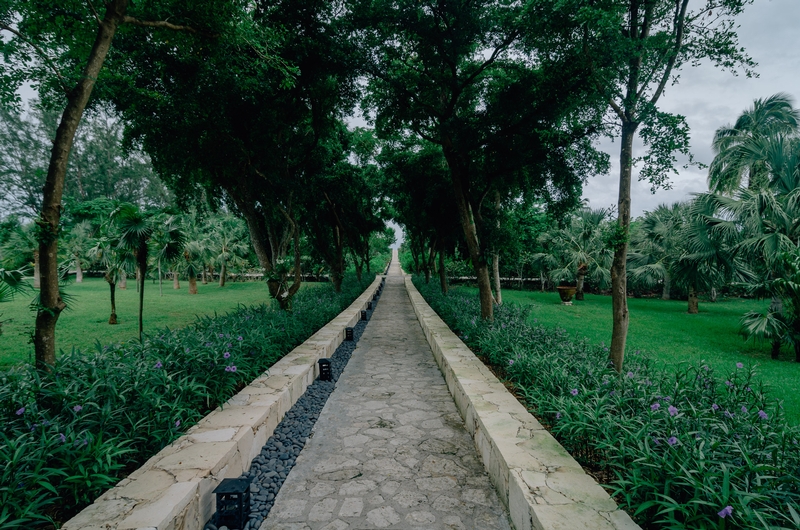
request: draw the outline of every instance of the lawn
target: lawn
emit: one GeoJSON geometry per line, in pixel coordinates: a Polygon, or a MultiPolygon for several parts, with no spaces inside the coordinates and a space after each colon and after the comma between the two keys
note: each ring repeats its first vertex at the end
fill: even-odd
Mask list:
{"type": "MultiPolygon", "coordinates": [[[[62,313],[57,324],[57,348],[67,350],[73,347],[84,349],[93,347],[96,341],[105,344],[126,341],[137,337],[138,323],[138,295],[135,282],[129,280],[127,290],[116,289],[116,302],[119,325],[108,325],[110,310],[109,287],[103,279],[89,278],[80,284],[71,284],[64,290],[72,298],[69,309],[62,313]]],[[[224,288],[219,288],[216,283],[204,285],[198,283],[198,295],[188,295],[188,283],[182,282],[180,290],[173,290],[171,281],[164,283],[163,297],[159,295],[159,284],[148,281],[145,286],[144,321],[145,333],[165,327],[176,328],[183,327],[195,320],[195,315],[201,315],[226,312],[241,304],[247,305],[264,303],[270,300],[266,282],[228,282],[224,288]]],[[[32,361],[33,349],[30,339],[36,315],[28,308],[32,295],[16,296],[13,301],[0,304],[0,321],[5,321],[0,338],[0,369],[22,361],[32,361]]]]}
{"type": "MultiPolygon", "coordinates": [[[[800,363],[794,363],[794,352],[786,346],[779,360],[770,359],[770,345],[747,342],[738,334],[740,317],[748,310],[764,310],[769,302],[740,299],[722,299],[715,303],[701,302],[699,315],[688,315],[686,301],[665,301],[658,299],[641,299],[629,298],[630,324],[626,350],[628,355],[639,350],[668,367],[680,362],[706,363],[721,375],[733,371],[737,362],[756,366],[765,383],[771,387],[773,396],[784,401],[785,410],[792,424],[800,424],[800,363]]],[[[561,327],[580,338],[587,338],[594,343],[610,344],[612,323],[610,296],[587,294],[584,302],[575,301],[571,307],[562,305],[557,293],[505,290],[502,295],[505,303],[533,304],[531,318],[544,325],[561,327]]]]}

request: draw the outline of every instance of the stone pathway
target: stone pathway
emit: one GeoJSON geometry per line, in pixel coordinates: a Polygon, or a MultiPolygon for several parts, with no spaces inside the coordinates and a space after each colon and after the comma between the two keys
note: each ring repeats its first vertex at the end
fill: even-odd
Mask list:
{"type": "Polygon", "coordinates": [[[434,529],[510,530],[507,514],[499,501],[445,385],[407,296],[395,254],[380,302],[346,369],[317,421],[312,438],[308,441],[277,497],[273,509],[259,530],[434,529]]]}

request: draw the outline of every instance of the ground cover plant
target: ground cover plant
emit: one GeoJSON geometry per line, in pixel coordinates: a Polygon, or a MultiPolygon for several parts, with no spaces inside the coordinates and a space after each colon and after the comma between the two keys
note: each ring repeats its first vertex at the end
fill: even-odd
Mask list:
{"type": "MultiPolygon", "coordinates": [[[[790,424],[800,424],[800,363],[794,363],[794,353],[790,347],[784,346],[779,360],[770,359],[771,347],[768,342],[745,341],[740,332],[740,320],[747,311],[762,310],[769,306],[769,301],[720,297],[717,303],[700,303],[700,313],[694,315],[686,314],[686,301],[645,298],[630,298],[629,303],[631,314],[628,342],[628,352],[643,351],[655,363],[669,369],[676,367],[680,362],[703,363],[718,371],[726,371],[733,364],[757,365],[759,376],[775,398],[784,400],[785,414],[790,424]]],[[[609,344],[611,333],[611,300],[608,296],[585,294],[585,301],[573,302],[572,306],[563,306],[557,293],[506,289],[503,293],[504,301],[532,306],[529,323],[562,328],[576,340],[586,339],[596,345],[609,344]]],[[[472,293],[477,291],[466,287],[456,287],[472,293]]]]}
{"type": "Polygon", "coordinates": [[[38,372],[29,364],[6,371],[0,378],[0,412],[3,421],[0,433],[0,457],[4,463],[0,480],[0,528],[42,527],[68,518],[211,411],[349,305],[372,280],[366,277],[360,282],[349,276],[338,295],[330,284],[298,292],[291,312],[279,311],[274,305],[242,306],[224,315],[200,316],[194,324],[178,330],[163,329],[138,341],[99,346],[93,351],[74,350],[61,356],[51,373],[38,372]]]}
{"type": "Polygon", "coordinates": [[[607,347],[576,338],[569,332],[531,322],[529,309],[513,303],[500,306],[491,325],[476,318],[479,303],[473,293],[455,291],[444,297],[437,286],[416,282],[424,297],[454,331],[506,380],[512,383],[524,404],[544,423],[574,457],[602,482],[618,502],[646,529],[759,529],[800,528],[800,429],[789,425],[779,402],[765,390],[755,369],[733,360],[724,372],[700,363],[682,363],[674,369],[665,369],[641,353],[628,356],[624,373],[618,375],[609,364],[607,347]]]}

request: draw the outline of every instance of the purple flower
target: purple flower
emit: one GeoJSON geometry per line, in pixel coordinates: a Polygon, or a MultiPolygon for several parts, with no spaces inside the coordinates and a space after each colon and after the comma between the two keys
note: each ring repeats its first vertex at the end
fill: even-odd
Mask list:
{"type": "Polygon", "coordinates": [[[702,370],[709,371],[709,369],[708,365],[704,365],[702,368],[704,369],[702,370]]]}
{"type": "Polygon", "coordinates": [[[670,415],[670,416],[674,416],[678,414],[678,409],[675,407],[671,405],[668,407],[668,411],[670,415]]]}
{"type": "Polygon", "coordinates": [[[243,337],[242,336],[238,336],[237,339],[237,341],[243,341],[243,337]]]}
{"type": "Polygon", "coordinates": [[[734,416],[735,415],[727,410],[725,410],[724,413],[724,415],[728,418],[732,419],[734,416]]]}
{"type": "Polygon", "coordinates": [[[509,367],[510,366],[514,364],[514,360],[512,359],[511,358],[508,362],[509,367]]]}
{"type": "Polygon", "coordinates": [[[59,439],[61,443],[65,443],[66,439],[65,435],[62,433],[59,434],[59,439]]]}
{"type": "Polygon", "coordinates": [[[232,348],[233,344],[232,346],[232,343],[228,343],[227,346],[228,348],[232,348]]]}
{"type": "Polygon", "coordinates": [[[718,515],[722,518],[729,516],[733,513],[733,509],[732,506],[728,505],[719,512],[718,511],[718,515]]]}
{"type": "Polygon", "coordinates": [[[742,406],[741,409],[742,413],[747,413],[747,409],[746,406],[742,406]]]}
{"type": "Polygon", "coordinates": [[[231,356],[230,352],[225,352],[223,355],[224,358],[227,359],[231,356]]]}
{"type": "Polygon", "coordinates": [[[570,391],[570,392],[573,396],[577,396],[579,392],[577,388],[575,388],[570,391]]]}
{"type": "Polygon", "coordinates": [[[739,362],[737,362],[736,365],[737,369],[740,369],[744,367],[743,363],[739,362]]]}
{"type": "Polygon", "coordinates": [[[660,409],[660,403],[656,403],[658,402],[651,404],[650,408],[651,408],[652,411],[656,411],[660,409]]]}
{"type": "Polygon", "coordinates": [[[22,407],[16,411],[16,415],[19,415],[17,416],[24,414],[25,410],[26,410],[25,407],[22,407]]]}
{"type": "Polygon", "coordinates": [[[205,345],[207,347],[211,347],[212,345],[212,343],[210,342],[206,342],[205,345]]]}
{"type": "Polygon", "coordinates": [[[764,420],[768,419],[768,415],[765,411],[761,410],[758,411],[758,416],[763,420],[764,420]]]}
{"type": "Polygon", "coordinates": [[[660,445],[660,440],[658,438],[654,437],[653,436],[653,441],[655,445],[660,445]]]}
{"type": "Polygon", "coordinates": [[[223,338],[224,336],[224,334],[220,333],[218,335],[219,338],[223,338]]]}
{"type": "Polygon", "coordinates": [[[159,369],[163,367],[163,363],[162,365],[161,361],[157,361],[157,362],[154,366],[155,369],[159,369]]]}
{"type": "Polygon", "coordinates": [[[732,387],[733,385],[733,383],[731,381],[727,380],[726,379],[725,383],[728,387],[732,387]]]}
{"type": "Polygon", "coordinates": [[[79,412],[81,411],[83,407],[80,405],[75,405],[73,408],[73,409],[75,412],[79,412]]]}
{"type": "Polygon", "coordinates": [[[613,396],[611,397],[615,396],[616,392],[613,390],[609,392],[609,396],[613,396]]]}
{"type": "Polygon", "coordinates": [[[237,367],[234,365],[230,365],[225,368],[226,371],[231,372],[235,372],[237,371],[237,367]]]}
{"type": "Polygon", "coordinates": [[[667,440],[667,443],[671,446],[675,446],[673,445],[677,444],[678,440],[674,435],[667,440]]]}
{"type": "Polygon", "coordinates": [[[185,347],[185,353],[189,353],[190,350],[189,347],[185,347]]]}
{"type": "Polygon", "coordinates": [[[715,411],[719,410],[720,407],[715,403],[711,405],[711,407],[713,411],[715,411]]]}
{"type": "Polygon", "coordinates": [[[556,415],[556,419],[561,419],[562,415],[560,412],[557,412],[556,415]]]}
{"type": "Polygon", "coordinates": [[[506,327],[505,323],[504,325],[503,323],[501,326],[502,329],[505,329],[506,327]]]}
{"type": "Polygon", "coordinates": [[[176,420],[175,424],[175,428],[179,428],[181,424],[180,420],[176,420]]]}
{"type": "Polygon", "coordinates": [[[626,374],[628,378],[632,378],[634,377],[634,373],[631,371],[630,371],[626,374]]]}

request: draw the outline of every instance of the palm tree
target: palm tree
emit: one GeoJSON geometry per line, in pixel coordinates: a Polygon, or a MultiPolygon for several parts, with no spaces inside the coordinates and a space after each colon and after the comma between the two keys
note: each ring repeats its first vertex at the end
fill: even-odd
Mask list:
{"type": "Polygon", "coordinates": [[[769,182],[769,171],[764,167],[763,162],[748,155],[753,142],[779,135],[796,135],[800,122],[800,110],[793,109],[791,97],[784,93],[779,93],[764,99],[757,99],[751,108],[744,111],[733,126],[727,124],[716,131],[712,145],[715,157],[710,166],[708,178],[710,190],[718,193],[733,194],[746,180],[748,188],[753,189],[766,186],[769,182]]]}
{"type": "Polygon", "coordinates": [[[74,226],[65,239],[64,247],[68,253],[70,262],[74,263],[76,274],[76,283],[81,283],[83,280],[83,261],[91,242],[91,237],[92,227],[90,221],[84,221],[74,226]]]}
{"type": "Polygon", "coordinates": [[[685,203],[675,203],[670,206],[662,204],[651,212],[646,212],[638,228],[632,235],[631,248],[628,259],[629,263],[628,272],[631,284],[649,288],[662,284],[662,299],[669,301],[673,269],[681,252],[683,222],[688,212],[689,204],[685,203]]]}
{"type": "Polygon", "coordinates": [[[603,239],[603,230],[608,212],[602,209],[593,210],[584,208],[572,216],[565,227],[553,229],[542,234],[539,239],[540,245],[549,250],[533,255],[536,261],[543,270],[548,270],[551,282],[576,281],[576,300],[584,300],[584,284],[587,276],[596,285],[602,288],[610,283],[610,269],[613,252],[605,246],[603,239]]]}
{"type": "Polygon", "coordinates": [[[139,340],[142,341],[143,325],[143,305],[145,280],[148,267],[149,243],[160,221],[163,225],[163,221],[158,214],[144,212],[134,205],[124,204],[118,208],[112,213],[112,217],[119,231],[119,239],[118,248],[125,251],[129,251],[134,257],[137,269],[137,277],[139,296],[138,326],[139,332],[139,340]]]}
{"type": "Polygon", "coordinates": [[[174,216],[167,216],[157,224],[150,241],[154,251],[154,263],[158,270],[159,288],[160,296],[163,296],[163,277],[162,270],[164,267],[175,269],[175,276],[177,279],[177,259],[181,256],[180,251],[184,244],[185,236],[174,216]]]}
{"type": "Polygon", "coordinates": [[[109,284],[110,294],[111,313],[108,322],[111,326],[118,324],[116,309],[115,296],[116,285],[120,280],[132,257],[129,252],[119,247],[119,240],[118,235],[114,233],[112,226],[104,225],[101,229],[101,236],[95,240],[95,245],[87,251],[89,257],[100,264],[105,270],[104,275],[104,280],[109,284]]]}
{"type": "Polygon", "coordinates": [[[228,266],[235,257],[241,256],[247,252],[248,248],[246,241],[245,227],[241,220],[232,216],[225,216],[214,220],[212,224],[209,238],[208,247],[211,253],[213,262],[217,264],[220,269],[219,287],[224,287],[226,282],[228,266]]]}

